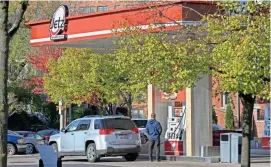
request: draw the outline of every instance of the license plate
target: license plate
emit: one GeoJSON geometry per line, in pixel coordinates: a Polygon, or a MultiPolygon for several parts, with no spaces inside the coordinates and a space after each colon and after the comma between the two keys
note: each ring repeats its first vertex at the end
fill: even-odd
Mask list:
{"type": "Polygon", "coordinates": [[[128,139],[128,135],[126,134],[120,134],[119,137],[119,139],[128,139]]]}

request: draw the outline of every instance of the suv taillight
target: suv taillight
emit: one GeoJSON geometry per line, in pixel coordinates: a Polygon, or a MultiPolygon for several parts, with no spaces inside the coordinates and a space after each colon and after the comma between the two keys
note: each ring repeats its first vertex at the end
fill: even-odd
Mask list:
{"type": "Polygon", "coordinates": [[[139,129],[137,128],[132,128],[134,129],[130,129],[137,134],[139,134],[139,129]]]}
{"type": "Polygon", "coordinates": [[[99,132],[100,135],[108,135],[113,133],[115,131],[112,129],[100,129],[99,132]]]}

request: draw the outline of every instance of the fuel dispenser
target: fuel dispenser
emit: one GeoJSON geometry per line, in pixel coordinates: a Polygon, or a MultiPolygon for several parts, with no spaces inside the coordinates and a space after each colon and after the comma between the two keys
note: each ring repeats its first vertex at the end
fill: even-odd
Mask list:
{"type": "Polygon", "coordinates": [[[165,149],[165,155],[173,155],[180,156],[184,155],[184,142],[185,122],[185,118],[186,114],[185,113],[186,109],[185,106],[181,106],[183,107],[175,108],[174,107],[174,112],[172,107],[169,107],[168,111],[169,113],[168,114],[167,129],[165,135],[165,145],[164,143],[165,149]]]}

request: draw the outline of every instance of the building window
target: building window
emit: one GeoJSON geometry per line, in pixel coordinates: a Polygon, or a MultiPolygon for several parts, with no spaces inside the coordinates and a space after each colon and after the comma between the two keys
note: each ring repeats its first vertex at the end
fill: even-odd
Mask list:
{"type": "Polygon", "coordinates": [[[144,110],[138,110],[136,110],[138,109],[132,110],[132,114],[131,112],[132,118],[145,118],[144,115],[144,110]]]}
{"type": "Polygon", "coordinates": [[[226,106],[229,102],[228,101],[229,93],[223,93],[222,96],[222,107],[226,107],[226,106]]]}
{"type": "Polygon", "coordinates": [[[96,7],[95,6],[91,6],[91,7],[84,8],[79,11],[83,10],[84,12],[82,13],[87,13],[85,14],[96,12],[96,7]]]}
{"type": "Polygon", "coordinates": [[[126,5],[126,8],[130,8],[134,7],[134,5],[126,5]]]}
{"type": "Polygon", "coordinates": [[[90,13],[91,11],[90,7],[88,7],[85,9],[85,13],[90,13]]]}
{"type": "Polygon", "coordinates": [[[120,5],[115,5],[114,9],[119,9],[120,7],[120,5]]]}
{"type": "Polygon", "coordinates": [[[97,11],[95,10],[98,9],[94,6],[91,6],[90,9],[91,14],[92,13],[97,11]]]}
{"type": "Polygon", "coordinates": [[[261,120],[259,121],[264,120],[264,111],[260,109],[257,109],[257,120],[261,120]]]}
{"type": "Polygon", "coordinates": [[[84,7],[80,7],[79,10],[79,14],[83,14],[85,9],[84,7]]]}
{"type": "Polygon", "coordinates": [[[98,12],[108,11],[106,10],[108,10],[108,6],[98,6],[98,12]]]}

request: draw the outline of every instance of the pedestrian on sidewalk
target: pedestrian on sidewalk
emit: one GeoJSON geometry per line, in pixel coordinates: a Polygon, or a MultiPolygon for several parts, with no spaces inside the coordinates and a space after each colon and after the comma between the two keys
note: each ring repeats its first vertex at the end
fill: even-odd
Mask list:
{"type": "Polygon", "coordinates": [[[146,126],[146,131],[149,136],[149,157],[150,161],[153,161],[152,154],[155,143],[156,145],[156,161],[160,162],[160,137],[162,133],[162,128],[160,124],[156,119],[156,114],[154,113],[151,114],[151,118],[148,122],[146,126]]]}

